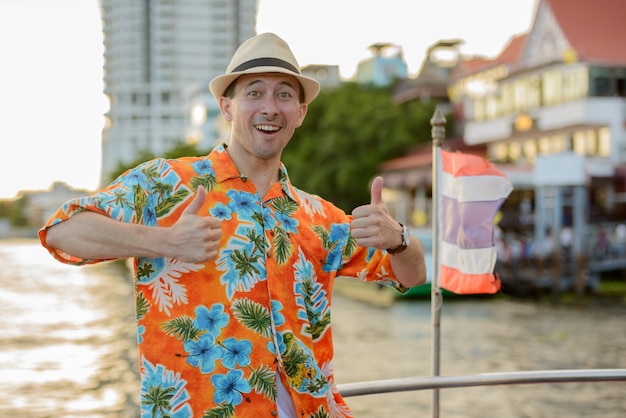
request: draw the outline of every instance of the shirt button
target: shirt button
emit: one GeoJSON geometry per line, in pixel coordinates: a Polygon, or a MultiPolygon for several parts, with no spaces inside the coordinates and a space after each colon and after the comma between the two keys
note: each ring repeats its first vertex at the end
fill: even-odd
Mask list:
{"type": "Polygon", "coordinates": [[[271,415],[274,416],[278,416],[278,412],[274,410],[272,412],[271,410],[271,415]]]}

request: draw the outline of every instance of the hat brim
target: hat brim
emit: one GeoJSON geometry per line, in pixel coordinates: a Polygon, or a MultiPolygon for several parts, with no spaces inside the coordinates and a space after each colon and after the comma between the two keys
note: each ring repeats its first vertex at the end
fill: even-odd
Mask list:
{"type": "Polygon", "coordinates": [[[304,91],[304,104],[309,104],[319,93],[320,89],[320,85],[317,80],[301,75],[280,67],[270,66],[261,66],[248,69],[244,71],[228,73],[216,77],[210,82],[209,87],[212,94],[217,100],[224,95],[227,88],[239,77],[246,74],[275,73],[280,73],[292,76],[298,80],[304,91]]]}

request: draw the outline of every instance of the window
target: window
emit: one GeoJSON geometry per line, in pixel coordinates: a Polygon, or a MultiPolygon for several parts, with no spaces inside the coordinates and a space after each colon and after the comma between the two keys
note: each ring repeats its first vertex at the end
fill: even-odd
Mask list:
{"type": "Polygon", "coordinates": [[[495,145],[493,149],[493,157],[498,161],[502,161],[502,162],[507,160],[507,145],[502,143],[495,144],[495,145]]]}
{"type": "Polygon", "coordinates": [[[555,70],[546,72],[543,76],[543,91],[542,100],[544,105],[551,105],[559,103],[561,99],[562,91],[562,75],[560,71],[555,70]]]}
{"type": "Polygon", "coordinates": [[[511,160],[512,161],[516,161],[520,159],[522,154],[522,148],[520,143],[518,142],[514,142],[509,145],[509,156],[511,160]]]}
{"type": "Polygon", "coordinates": [[[547,155],[551,154],[550,143],[550,138],[548,137],[543,137],[539,139],[539,154],[543,155],[547,155]]]}
{"type": "Polygon", "coordinates": [[[537,108],[541,106],[541,80],[539,76],[531,76],[528,81],[527,90],[528,88],[527,99],[527,108],[537,108]]]}
{"type": "Polygon", "coordinates": [[[598,135],[598,155],[602,157],[609,157],[611,152],[611,135],[609,127],[604,127],[599,130],[598,135]]]}
{"type": "Polygon", "coordinates": [[[586,144],[584,132],[580,131],[578,131],[574,133],[573,138],[573,148],[575,153],[582,156],[586,155],[586,144]]]}
{"type": "Polygon", "coordinates": [[[594,86],[593,90],[594,96],[610,96],[610,79],[607,77],[598,77],[593,80],[593,86],[594,86]]]}
{"type": "Polygon", "coordinates": [[[566,137],[562,135],[555,135],[550,138],[550,154],[558,154],[566,151],[569,149],[568,142],[566,137]]]}
{"type": "Polygon", "coordinates": [[[597,153],[597,138],[596,131],[592,130],[588,130],[586,133],[586,150],[588,155],[596,155],[597,153]]]}
{"type": "Polygon", "coordinates": [[[622,77],[617,79],[616,81],[617,85],[616,84],[617,92],[618,96],[622,97],[626,97],[626,75],[622,75],[622,77]]]}
{"type": "Polygon", "coordinates": [[[591,129],[584,131],[578,131],[574,133],[573,138],[574,143],[573,146],[575,152],[580,155],[607,157],[611,154],[611,137],[609,127],[604,127],[598,130],[591,129]]]}
{"type": "Polygon", "coordinates": [[[615,96],[626,97],[626,70],[621,68],[612,69],[604,68],[595,68],[590,72],[591,94],[592,96],[601,97],[606,97],[615,96]]]}
{"type": "Polygon", "coordinates": [[[524,157],[525,155],[527,161],[531,163],[534,162],[535,159],[537,155],[537,144],[535,140],[533,139],[529,139],[531,140],[526,140],[524,143],[524,157]]]}
{"type": "Polygon", "coordinates": [[[573,71],[566,72],[564,76],[564,81],[563,92],[565,101],[572,101],[588,95],[588,81],[587,70],[584,68],[580,68],[573,71]]]}

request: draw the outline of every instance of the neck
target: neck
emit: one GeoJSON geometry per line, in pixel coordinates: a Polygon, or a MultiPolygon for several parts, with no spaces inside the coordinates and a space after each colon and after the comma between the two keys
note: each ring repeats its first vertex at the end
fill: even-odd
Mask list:
{"type": "Polygon", "coordinates": [[[274,183],[279,180],[280,159],[278,158],[267,159],[267,160],[258,158],[248,153],[242,152],[236,147],[229,146],[227,150],[233,162],[239,171],[242,178],[252,182],[261,196],[264,196],[271,188],[274,183]]]}

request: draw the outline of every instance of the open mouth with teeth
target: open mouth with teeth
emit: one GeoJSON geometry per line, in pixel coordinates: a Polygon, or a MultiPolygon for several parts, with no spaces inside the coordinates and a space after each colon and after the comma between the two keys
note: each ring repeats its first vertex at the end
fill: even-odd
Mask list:
{"type": "Polygon", "coordinates": [[[265,125],[256,125],[255,128],[260,131],[263,132],[267,133],[271,133],[279,131],[281,129],[279,126],[265,125]]]}

